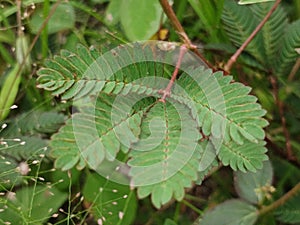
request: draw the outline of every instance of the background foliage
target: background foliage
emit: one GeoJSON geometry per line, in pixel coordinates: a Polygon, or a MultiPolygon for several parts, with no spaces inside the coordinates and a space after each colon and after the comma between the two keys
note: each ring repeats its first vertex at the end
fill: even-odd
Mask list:
{"type": "MultiPolygon", "coordinates": [[[[181,41],[158,1],[123,0],[57,1],[26,0],[22,1],[1,1],[0,6],[0,115],[1,119],[0,146],[0,224],[77,224],[299,224],[300,155],[299,134],[299,92],[300,4],[297,0],[281,2],[269,19],[238,58],[231,70],[232,77],[200,67],[188,67],[176,82],[185,88],[188,95],[192,97],[196,107],[191,107],[188,97],[175,89],[169,100],[172,104],[160,104],[156,102],[158,89],[148,89],[144,83],[131,84],[138,78],[143,78],[147,72],[158,78],[170,78],[174,67],[159,62],[138,62],[120,69],[120,58],[110,56],[112,47],[126,56],[124,64],[134,61],[129,55],[136,54],[141,61],[147,56],[154,58],[152,46],[145,46],[143,53],[118,50],[120,45],[139,40],[156,40],[181,41]],[[158,117],[165,123],[156,124],[157,134],[154,140],[170,138],[161,134],[163,124],[167,123],[171,139],[170,156],[179,142],[180,120],[199,121],[199,127],[188,123],[180,129],[190,129],[186,142],[181,144],[185,150],[179,159],[188,157],[193,146],[198,146],[189,161],[172,177],[156,184],[140,186],[137,190],[114,182],[95,173],[94,169],[115,158],[128,162],[132,166],[153,165],[165,152],[164,141],[151,152],[151,158],[143,152],[130,150],[121,143],[115,143],[116,135],[111,129],[126,126],[136,135],[130,141],[138,146],[140,137],[149,137],[149,123],[158,117]],[[76,114],[72,112],[72,101],[96,93],[101,93],[94,103],[99,116],[94,122],[101,138],[97,139],[89,128],[81,129],[82,138],[93,137],[103,153],[101,158],[91,157],[96,148],[89,146],[83,157],[78,149],[73,130],[75,122],[90,127],[91,105],[80,102],[76,114]],[[116,95],[124,95],[130,100],[132,94],[145,97],[120,124],[107,124],[116,95]],[[214,96],[216,90],[208,88],[215,81],[220,87],[227,111],[226,116],[208,104],[207,96],[214,96]],[[116,60],[109,67],[100,61],[97,73],[83,74],[89,65],[104,54],[116,60]],[[206,155],[214,154],[214,144],[219,136],[220,131],[224,131],[224,139],[217,160],[207,161],[206,155]],[[115,71],[111,77],[107,77],[107,70],[115,71]]],[[[174,1],[172,6],[177,17],[189,37],[203,55],[216,67],[222,70],[232,54],[243,44],[275,3],[271,1],[250,1],[216,0],[209,1],[193,0],[174,1]]],[[[129,172],[137,184],[152,175],[148,172],[141,173],[136,167],[129,172]]],[[[163,89],[168,83],[152,84],[163,89]]]]}

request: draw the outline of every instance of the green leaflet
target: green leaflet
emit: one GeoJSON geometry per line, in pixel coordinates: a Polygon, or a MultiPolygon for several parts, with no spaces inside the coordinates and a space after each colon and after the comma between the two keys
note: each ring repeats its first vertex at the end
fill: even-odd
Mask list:
{"type": "Polygon", "coordinates": [[[251,89],[239,83],[232,83],[232,76],[225,76],[220,72],[215,73],[202,67],[194,68],[183,67],[182,72],[165,104],[157,100],[161,97],[160,91],[168,85],[170,72],[172,73],[176,51],[163,51],[154,45],[134,43],[126,46],[120,46],[102,55],[94,49],[89,49],[79,45],[76,53],[63,51],[38,72],[39,87],[49,90],[55,95],[59,95],[64,99],[74,99],[74,108],[76,112],[51,139],[52,156],[56,159],[56,167],[68,170],[75,166],[81,169],[87,165],[95,170],[117,177],[112,173],[106,173],[108,169],[115,171],[119,169],[131,177],[131,184],[138,187],[138,196],[142,198],[151,195],[152,202],[158,208],[173,198],[180,200],[184,197],[184,188],[189,187],[193,181],[200,183],[205,175],[216,163],[217,156],[224,165],[230,165],[234,170],[253,171],[262,167],[262,162],[267,159],[264,146],[264,128],[268,123],[263,117],[266,113],[257,102],[256,97],[249,95],[251,89]],[[121,169],[115,163],[119,159],[125,167],[121,169]],[[120,151],[127,156],[120,160],[120,151]]]}

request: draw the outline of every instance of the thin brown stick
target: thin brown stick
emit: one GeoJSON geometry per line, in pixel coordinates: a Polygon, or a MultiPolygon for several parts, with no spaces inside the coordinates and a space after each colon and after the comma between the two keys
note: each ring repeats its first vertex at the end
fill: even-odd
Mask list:
{"type": "Polygon", "coordinates": [[[240,55],[245,49],[248,45],[262,28],[267,21],[278,6],[280,4],[281,0],[276,0],[276,1],[270,10],[264,18],[255,29],[247,39],[237,51],[231,57],[225,66],[224,69],[229,73],[234,63],[235,63],[237,59],[240,55]]]}
{"type": "Polygon", "coordinates": [[[275,100],[275,102],[278,108],[282,126],[283,132],[285,137],[286,143],[287,159],[290,160],[294,160],[291,144],[290,140],[290,136],[289,132],[287,128],[286,120],[284,114],[284,105],[282,101],[280,100],[279,95],[278,87],[276,78],[272,76],[270,78],[271,84],[273,88],[273,92],[275,100]]]}
{"type": "Polygon", "coordinates": [[[192,43],[181,24],[178,19],[171,6],[168,1],[169,0],[159,0],[162,7],[165,13],[169,19],[173,27],[176,31],[180,37],[182,41],[183,41],[187,48],[194,52],[205,64],[214,71],[216,71],[216,70],[211,63],[207,61],[203,55],[199,52],[196,46],[192,44],[192,43]]]}
{"type": "Polygon", "coordinates": [[[289,191],[280,198],[271,204],[267,206],[264,207],[258,211],[258,214],[261,215],[265,214],[272,211],[276,209],[282,205],[288,200],[300,191],[300,182],[289,191]]]}
{"type": "Polygon", "coordinates": [[[293,67],[288,77],[288,81],[292,81],[294,78],[294,77],[298,71],[300,67],[300,59],[299,57],[296,61],[296,62],[293,67]]]}
{"type": "Polygon", "coordinates": [[[164,90],[160,92],[164,95],[158,100],[160,101],[164,103],[165,103],[165,99],[170,96],[171,92],[171,89],[177,77],[180,67],[183,58],[185,53],[186,53],[187,49],[185,45],[182,45],[180,48],[180,50],[178,60],[176,64],[175,70],[173,72],[171,79],[168,84],[165,90],[164,90]]]}

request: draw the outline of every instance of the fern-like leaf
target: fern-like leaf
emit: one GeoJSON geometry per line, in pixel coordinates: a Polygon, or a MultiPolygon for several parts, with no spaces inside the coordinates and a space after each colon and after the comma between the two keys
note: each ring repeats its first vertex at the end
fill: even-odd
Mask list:
{"type": "MultiPolygon", "coordinates": [[[[283,39],[283,35],[288,24],[287,21],[287,16],[283,8],[279,5],[268,20],[264,25],[261,30],[263,38],[262,39],[266,57],[264,63],[271,69],[275,64],[275,59],[277,58],[281,44],[283,39]]],[[[264,3],[254,4],[250,6],[251,11],[252,11],[259,21],[261,21],[269,11],[273,5],[273,3],[268,3],[264,3]]]]}
{"type": "Polygon", "coordinates": [[[299,48],[300,44],[300,20],[297,20],[288,26],[287,30],[284,36],[282,48],[281,47],[279,59],[276,65],[275,69],[276,75],[281,76],[283,76],[287,77],[296,61],[297,58],[299,58],[299,54],[296,52],[296,48],[299,48]]]}
{"type": "Polygon", "coordinates": [[[256,172],[257,169],[261,169],[263,165],[262,160],[267,160],[268,158],[265,154],[267,150],[264,146],[265,144],[264,142],[260,142],[257,144],[255,144],[251,142],[246,142],[242,145],[239,145],[233,142],[228,142],[230,143],[223,144],[220,150],[220,152],[218,156],[224,165],[230,165],[233,170],[239,170],[244,172],[249,171],[256,172]]]}
{"type": "Polygon", "coordinates": [[[167,59],[173,59],[175,55],[168,55],[168,51],[164,52],[153,46],[143,45],[138,48],[126,47],[122,46],[103,55],[79,47],[76,53],[62,51],[61,56],[54,58],[53,63],[48,63],[48,68],[41,69],[39,73],[39,86],[61,96],[66,99],[72,98],[77,99],[74,105],[79,112],[74,114],[51,140],[52,154],[56,159],[55,167],[67,170],[75,166],[82,169],[87,164],[92,168],[97,169],[106,162],[115,160],[121,150],[130,157],[127,163],[130,167],[131,184],[138,186],[138,196],[143,197],[151,194],[152,201],[157,208],[167,202],[173,197],[179,200],[183,198],[184,188],[189,187],[193,181],[202,182],[198,178],[199,173],[201,178],[212,166],[219,151],[221,161],[235,169],[254,171],[262,166],[262,161],[266,159],[263,139],[264,135],[263,129],[268,123],[262,117],[265,113],[254,96],[248,95],[251,89],[239,83],[232,83],[232,76],[225,76],[220,72],[215,73],[202,67],[196,68],[184,68],[182,73],[166,102],[158,101],[162,89],[166,88],[169,81],[164,78],[169,76],[171,67],[167,65],[167,59]]]}
{"type": "Polygon", "coordinates": [[[24,113],[15,118],[5,122],[9,125],[8,126],[5,130],[2,131],[2,135],[6,137],[8,136],[12,137],[20,135],[31,135],[39,133],[51,133],[49,134],[56,132],[63,123],[64,123],[65,117],[63,114],[52,111],[47,112],[37,111],[36,111],[28,113],[24,113]]]}
{"type": "MultiPolygon", "coordinates": [[[[61,128],[59,132],[52,137],[51,145],[53,157],[57,158],[56,163],[56,167],[68,170],[77,164],[80,168],[88,162],[89,166],[95,169],[100,165],[105,158],[108,160],[114,160],[121,147],[120,139],[126,139],[127,141],[136,142],[140,131],[141,112],[134,112],[126,118],[119,118],[116,124],[111,123],[111,115],[112,107],[115,97],[105,94],[101,94],[96,101],[96,106],[92,106],[89,104],[81,107],[81,112],[74,114],[71,119],[67,120],[66,125],[61,128]],[[130,132],[136,136],[125,136],[130,132]],[[115,132],[115,130],[121,130],[125,132],[115,132]]],[[[123,148],[122,150],[126,152],[127,150],[123,148]]],[[[122,111],[122,107],[118,109],[122,111]]],[[[128,143],[129,146],[132,143],[128,143]]]]}
{"type": "MultiPolygon", "coordinates": [[[[222,16],[222,20],[224,24],[224,28],[228,35],[231,41],[238,47],[240,47],[253,31],[257,27],[258,21],[251,11],[247,6],[243,6],[239,5],[233,0],[229,0],[224,2],[224,7],[222,16]]],[[[264,62],[265,55],[264,54],[263,47],[262,42],[263,44],[261,32],[260,34],[259,32],[249,44],[245,50],[253,56],[260,62],[264,62]]]]}
{"type": "Polygon", "coordinates": [[[228,76],[224,77],[221,72],[213,73],[209,70],[204,70],[202,67],[182,75],[178,82],[184,87],[189,96],[192,96],[192,101],[197,109],[196,115],[198,115],[199,123],[202,128],[203,133],[207,136],[211,135],[215,137],[220,137],[220,135],[224,135],[225,142],[229,142],[231,140],[241,145],[246,140],[254,142],[264,139],[264,133],[263,128],[269,123],[261,117],[266,113],[256,101],[258,101],[256,97],[249,95],[250,88],[240,83],[232,83],[232,77],[228,76]]]}
{"type": "Polygon", "coordinates": [[[291,224],[296,224],[300,222],[300,213],[299,215],[300,207],[300,195],[298,194],[292,198],[283,205],[276,210],[275,213],[280,221],[291,224]]]}
{"type": "Polygon", "coordinates": [[[26,136],[20,136],[16,138],[2,139],[2,141],[6,144],[2,144],[0,148],[0,156],[10,157],[14,159],[19,161],[24,160],[33,160],[40,155],[48,155],[48,153],[47,142],[39,137],[33,137],[35,136],[30,137],[26,136]]]}
{"type": "Polygon", "coordinates": [[[131,159],[128,163],[131,168],[130,173],[132,177],[132,184],[139,186],[138,191],[139,195],[144,197],[152,193],[152,201],[157,208],[166,203],[174,196],[177,200],[182,200],[184,188],[189,187],[197,178],[198,160],[200,155],[198,151],[197,143],[201,136],[196,123],[189,114],[189,110],[186,106],[174,102],[172,106],[169,102],[165,104],[159,102],[150,109],[143,121],[141,129],[141,140],[134,145],[133,149],[130,153],[131,159]],[[149,150],[146,149],[150,146],[149,150]]]}

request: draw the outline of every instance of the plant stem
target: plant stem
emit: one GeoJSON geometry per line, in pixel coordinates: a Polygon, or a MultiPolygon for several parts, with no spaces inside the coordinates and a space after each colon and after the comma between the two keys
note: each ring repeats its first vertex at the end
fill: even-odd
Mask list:
{"type": "Polygon", "coordinates": [[[279,95],[278,87],[276,78],[272,76],[270,78],[271,84],[273,88],[274,98],[275,98],[275,102],[277,105],[279,112],[279,113],[281,120],[282,127],[286,142],[287,159],[292,160],[294,159],[292,149],[290,140],[290,136],[289,132],[287,128],[286,120],[284,114],[284,103],[280,100],[279,95]]]}
{"type": "Polygon", "coordinates": [[[160,101],[164,103],[165,103],[165,99],[170,96],[171,92],[171,89],[177,77],[180,66],[185,53],[186,53],[187,49],[185,45],[182,45],[180,48],[180,50],[178,60],[176,64],[176,66],[171,78],[170,83],[169,81],[168,85],[165,90],[164,90],[160,92],[164,95],[158,100],[160,101]]]}
{"type": "Polygon", "coordinates": [[[190,200],[195,202],[200,203],[202,204],[206,202],[206,200],[195,196],[189,194],[185,194],[185,199],[190,200]]]}
{"type": "Polygon", "coordinates": [[[188,49],[189,49],[195,53],[209,68],[213,69],[213,71],[216,71],[213,66],[213,65],[208,62],[202,54],[198,51],[196,46],[192,44],[192,43],[185,31],[183,27],[179,21],[170,4],[169,4],[168,0],[159,0],[162,7],[165,13],[169,19],[176,32],[177,32],[184,43],[188,49]]]}
{"type": "Polygon", "coordinates": [[[292,197],[299,191],[300,191],[300,182],[289,191],[280,198],[271,204],[267,206],[266,206],[259,210],[259,215],[262,215],[272,211],[276,209],[282,205],[288,200],[292,197]]]}
{"type": "Polygon", "coordinates": [[[288,81],[292,81],[294,78],[299,69],[300,65],[300,59],[299,57],[296,61],[296,62],[293,67],[288,77],[288,81]]]}
{"type": "Polygon", "coordinates": [[[199,209],[189,202],[183,199],[181,202],[187,206],[200,215],[203,215],[203,212],[199,209]]]}
{"type": "Polygon", "coordinates": [[[255,29],[247,39],[235,53],[231,57],[225,66],[224,68],[229,74],[233,65],[236,61],[239,56],[245,49],[248,45],[262,28],[267,21],[278,6],[281,1],[282,0],[276,0],[276,1],[270,10],[264,18],[258,25],[255,29]]]}
{"type": "Polygon", "coordinates": [[[21,17],[21,0],[17,0],[16,2],[17,8],[17,27],[18,25],[17,33],[18,37],[22,36],[23,34],[22,26],[21,17]]]}

